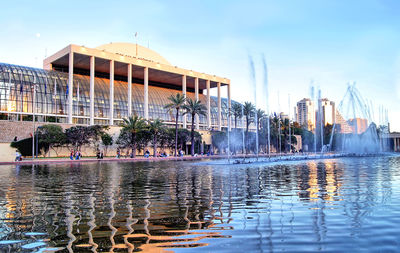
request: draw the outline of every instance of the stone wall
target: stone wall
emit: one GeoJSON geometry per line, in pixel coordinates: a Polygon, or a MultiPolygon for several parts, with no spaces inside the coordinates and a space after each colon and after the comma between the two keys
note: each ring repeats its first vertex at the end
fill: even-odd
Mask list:
{"type": "MultiPolygon", "coordinates": [[[[0,161],[12,161],[15,157],[15,150],[9,146],[16,136],[18,140],[31,137],[33,130],[33,122],[27,121],[0,121],[0,161]]],[[[66,147],[62,148],[58,148],[56,151],[52,150],[47,154],[48,157],[65,156],[65,157],[69,156],[70,150],[66,147]]],[[[91,146],[82,146],[81,152],[83,156],[95,156],[95,147],[91,146]]],[[[116,141],[120,132],[121,127],[116,126],[112,126],[108,131],[109,134],[113,136],[114,142],[116,141]]],[[[64,129],[70,128],[76,124],[45,123],[41,122],[36,122],[35,127],[47,124],[53,124],[60,125],[64,129]]],[[[209,132],[205,131],[200,131],[202,135],[203,140],[207,144],[211,144],[211,136],[209,132]]],[[[107,156],[115,156],[117,148],[115,145],[108,149],[107,156]]],[[[152,155],[153,151],[151,145],[147,146],[152,155]]],[[[126,154],[127,150],[122,150],[122,155],[126,154]]],[[[172,154],[173,151],[165,150],[168,153],[172,154]]],[[[143,151],[141,152],[137,152],[137,155],[142,155],[143,151]]]]}
{"type": "MultiPolygon", "coordinates": [[[[0,143],[9,143],[13,141],[16,136],[18,140],[20,140],[26,138],[28,138],[32,136],[33,128],[33,122],[29,121],[1,121],[0,119],[0,143]]],[[[59,125],[65,129],[75,125],[71,124],[64,124],[54,123],[58,125],[59,125]]],[[[36,128],[42,125],[49,124],[47,121],[46,123],[40,122],[36,122],[35,125],[36,128]]]]}

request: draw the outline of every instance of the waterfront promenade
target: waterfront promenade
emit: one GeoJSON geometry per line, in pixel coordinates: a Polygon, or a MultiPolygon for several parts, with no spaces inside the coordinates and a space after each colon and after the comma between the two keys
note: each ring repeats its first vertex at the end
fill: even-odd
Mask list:
{"type": "MultiPolygon", "coordinates": [[[[141,156],[134,158],[127,158],[123,157],[119,158],[113,157],[107,157],[102,159],[98,159],[94,157],[82,158],[78,160],[72,160],[68,157],[54,158],[40,158],[32,160],[31,158],[25,160],[19,161],[0,162],[0,165],[19,165],[42,164],[80,163],[95,162],[148,162],[171,161],[190,161],[206,159],[228,159],[227,155],[210,155],[212,156],[202,155],[195,156],[185,155],[187,156],[179,157],[170,156],[168,157],[153,157],[151,156],[147,158],[141,156]]],[[[332,158],[346,156],[355,156],[350,154],[346,154],[324,153],[325,154],[305,153],[286,154],[284,153],[274,153],[269,155],[267,154],[261,154],[257,157],[262,158],[266,158],[270,157],[272,160],[270,161],[289,160],[302,160],[311,159],[332,158]]],[[[238,159],[249,158],[253,159],[257,156],[253,154],[242,155],[244,154],[238,154],[230,157],[230,159],[238,159]]],[[[233,162],[233,164],[241,162],[233,162]]]]}

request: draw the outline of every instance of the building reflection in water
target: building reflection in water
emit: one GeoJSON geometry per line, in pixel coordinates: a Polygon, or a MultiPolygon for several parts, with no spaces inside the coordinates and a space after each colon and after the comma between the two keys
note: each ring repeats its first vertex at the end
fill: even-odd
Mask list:
{"type": "MultiPolygon", "coordinates": [[[[26,167],[1,171],[0,189],[5,189],[0,192],[0,241],[22,240],[20,242],[9,244],[7,249],[13,251],[29,243],[45,242],[43,248],[63,248],[69,251],[113,252],[123,250],[128,252],[145,251],[157,251],[208,246],[218,238],[230,238],[237,232],[235,240],[246,243],[247,247],[257,251],[274,251],[285,247],[293,234],[297,233],[299,228],[315,242],[326,242],[330,226],[327,217],[337,210],[341,210],[350,225],[351,232],[357,235],[362,227],[364,218],[370,214],[375,204],[388,202],[392,195],[392,176],[390,170],[384,169],[374,173],[369,166],[344,166],[336,159],[287,165],[265,166],[213,166],[205,165],[195,166],[184,163],[122,163],[76,164],[66,167],[62,165],[26,167]],[[378,188],[382,190],[382,197],[377,197],[378,188]],[[26,236],[27,232],[32,234],[39,233],[34,236],[26,236]]],[[[325,245],[319,243],[315,250],[326,250],[325,245]]]]}

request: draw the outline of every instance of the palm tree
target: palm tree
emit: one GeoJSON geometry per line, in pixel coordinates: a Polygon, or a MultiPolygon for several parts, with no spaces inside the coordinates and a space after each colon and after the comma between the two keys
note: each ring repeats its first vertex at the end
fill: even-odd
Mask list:
{"type": "Polygon", "coordinates": [[[255,106],[250,102],[245,102],[243,108],[243,113],[246,119],[246,142],[248,146],[248,137],[249,125],[253,122],[255,114],[255,106]]]}
{"type": "Polygon", "coordinates": [[[165,126],[162,120],[158,119],[156,119],[152,121],[148,121],[148,125],[150,133],[151,133],[153,138],[152,143],[153,141],[153,156],[156,157],[157,149],[158,138],[165,126]]]}
{"type": "Polygon", "coordinates": [[[258,136],[260,133],[260,129],[261,123],[260,125],[261,120],[265,118],[266,116],[265,112],[263,111],[265,110],[257,109],[256,113],[257,115],[257,125],[256,123],[257,132],[258,136]]]}
{"type": "Polygon", "coordinates": [[[194,156],[194,120],[196,115],[201,115],[206,116],[206,112],[207,110],[206,106],[201,103],[202,102],[195,100],[190,99],[192,98],[188,98],[187,103],[182,107],[186,110],[183,115],[190,114],[191,116],[191,155],[194,156]]]}
{"type": "Polygon", "coordinates": [[[178,125],[179,111],[185,103],[186,99],[186,97],[185,96],[180,94],[181,93],[177,93],[174,97],[174,94],[167,98],[172,102],[164,106],[165,109],[169,109],[167,110],[170,111],[174,109],[176,109],[176,117],[175,122],[176,120],[175,129],[175,156],[177,156],[178,135],[178,125]]]}
{"type": "Polygon", "coordinates": [[[121,126],[123,130],[129,132],[131,135],[131,143],[132,153],[133,157],[136,157],[137,144],[137,140],[136,138],[138,133],[147,129],[147,123],[145,119],[139,116],[135,115],[128,118],[124,118],[122,123],[121,126]]]}
{"type": "Polygon", "coordinates": [[[235,127],[236,130],[237,128],[237,122],[238,118],[242,118],[243,114],[242,116],[242,105],[239,103],[233,103],[232,107],[231,108],[231,112],[234,117],[235,127]]]}
{"type": "Polygon", "coordinates": [[[257,109],[256,114],[257,112],[257,132],[259,132],[260,124],[261,120],[266,117],[266,115],[264,111],[260,109],[257,109]]]}

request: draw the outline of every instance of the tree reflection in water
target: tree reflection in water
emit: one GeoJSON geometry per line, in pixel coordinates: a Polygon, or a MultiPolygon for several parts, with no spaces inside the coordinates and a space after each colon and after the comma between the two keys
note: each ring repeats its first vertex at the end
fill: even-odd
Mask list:
{"type": "MultiPolygon", "coordinates": [[[[360,158],[295,162],[284,164],[215,166],[182,162],[140,163],[103,163],[63,165],[23,166],[17,167],[3,166],[0,175],[0,250],[17,251],[29,246],[33,249],[64,249],[70,252],[160,251],[181,248],[205,247],[204,251],[226,250],[232,247],[232,251],[241,251],[244,247],[252,251],[263,251],[342,250],[355,248],[358,243],[368,243],[361,232],[367,229],[373,234],[371,223],[375,215],[387,215],[393,222],[397,220],[395,203],[399,204],[399,191],[396,186],[400,179],[391,173],[400,166],[398,157],[387,158],[360,158]],[[386,206],[385,213],[380,213],[381,206],[386,206]]],[[[392,235],[396,225],[386,222],[386,230],[381,228],[379,236],[392,235]]]]}

